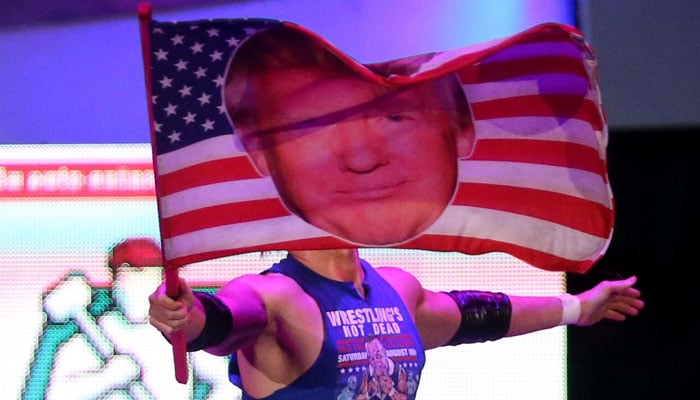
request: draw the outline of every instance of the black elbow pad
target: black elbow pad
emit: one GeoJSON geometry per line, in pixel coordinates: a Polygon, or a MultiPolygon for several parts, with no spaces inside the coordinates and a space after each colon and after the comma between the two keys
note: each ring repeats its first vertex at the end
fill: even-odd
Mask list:
{"type": "Polygon", "coordinates": [[[461,324],[455,335],[447,344],[452,345],[481,342],[500,339],[506,335],[510,324],[512,308],[509,297],[505,294],[479,291],[452,291],[447,293],[457,304],[461,314],[461,324]]]}

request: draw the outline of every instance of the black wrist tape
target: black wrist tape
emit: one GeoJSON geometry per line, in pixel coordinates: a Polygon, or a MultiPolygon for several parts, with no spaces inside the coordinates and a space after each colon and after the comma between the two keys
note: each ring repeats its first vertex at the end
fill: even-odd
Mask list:
{"type": "Polygon", "coordinates": [[[510,324],[512,308],[510,300],[506,294],[477,291],[452,291],[446,293],[457,303],[462,317],[460,326],[453,338],[446,344],[453,345],[481,342],[500,339],[506,335],[510,324]]]}
{"type": "Polygon", "coordinates": [[[194,296],[197,297],[203,306],[206,318],[204,327],[198,337],[187,343],[187,351],[195,351],[220,344],[229,334],[232,328],[232,316],[230,310],[220,299],[213,295],[202,292],[194,292],[194,296]]]}

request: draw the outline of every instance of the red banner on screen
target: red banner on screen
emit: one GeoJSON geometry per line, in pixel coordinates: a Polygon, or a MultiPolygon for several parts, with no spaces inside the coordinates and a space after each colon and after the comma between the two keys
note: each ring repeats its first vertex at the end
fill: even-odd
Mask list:
{"type": "Polygon", "coordinates": [[[151,163],[103,163],[77,164],[57,162],[53,163],[0,164],[0,198],[16,198],[99,197],[155,197],[154,180],[154,171],[151,163]]]}

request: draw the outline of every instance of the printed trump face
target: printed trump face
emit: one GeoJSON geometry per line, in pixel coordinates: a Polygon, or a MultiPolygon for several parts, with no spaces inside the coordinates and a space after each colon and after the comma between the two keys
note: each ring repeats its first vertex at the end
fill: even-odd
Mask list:
{"type": "Polygon", "coordinates": [[[331,69],[312,66],[281,66],[249,75],[244,91],[246,96],[239,102],[238,117],[233,120],[252,161],[260,173],[271,176],[285,205],[294,213],[315,226],[344,239],[363,245],[389,245],[409,240],[425,230],[440,216],[451,200],[457,184],[457,159],[470,152],[473,141],[471,126],[465,127],[457,112],[454,97],[454,77],[447,77],[405,88],[390,88],[373,83],[346,69],[331,69]]]}

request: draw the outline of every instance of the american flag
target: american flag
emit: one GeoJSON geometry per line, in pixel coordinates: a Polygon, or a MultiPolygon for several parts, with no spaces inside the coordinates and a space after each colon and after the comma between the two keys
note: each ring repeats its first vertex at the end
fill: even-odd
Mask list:
{"type": "MultiPolygon", "coordinates": [[[[592,50],[575,27],[548,22],[512,36],[451,51],[419,56],[402,75],[387,77],[367,71],[380,71],[389,64],[366,65],[367,78],[402,85],[457,71],[472,110],[478,143],[471,157],[459,161],[459,184],[455,200],[429,229],[411,241],[393,247],[481,254],[492,252],[506,252],[540,269],[586,273],[606,251],[613,233],[613,201],[606,166],[607,129],[598,89],[596,60],[592,50]]],[[[151,21],[142,38],[150,103],[157,191],[164,255],[168,265],[173,267],[252,251],[350,247],[354,246],[305,222],[285,209],[271,178],[259,176],[239,143],[223,108],[221,93],[226,67],[235,49],[248,37],[262,30],[280,25],[310,34],[349,64],[361,65],[319,36],[298,25],[282,21],[262,19],[219,19],[176,22],[151,21]]]]}

